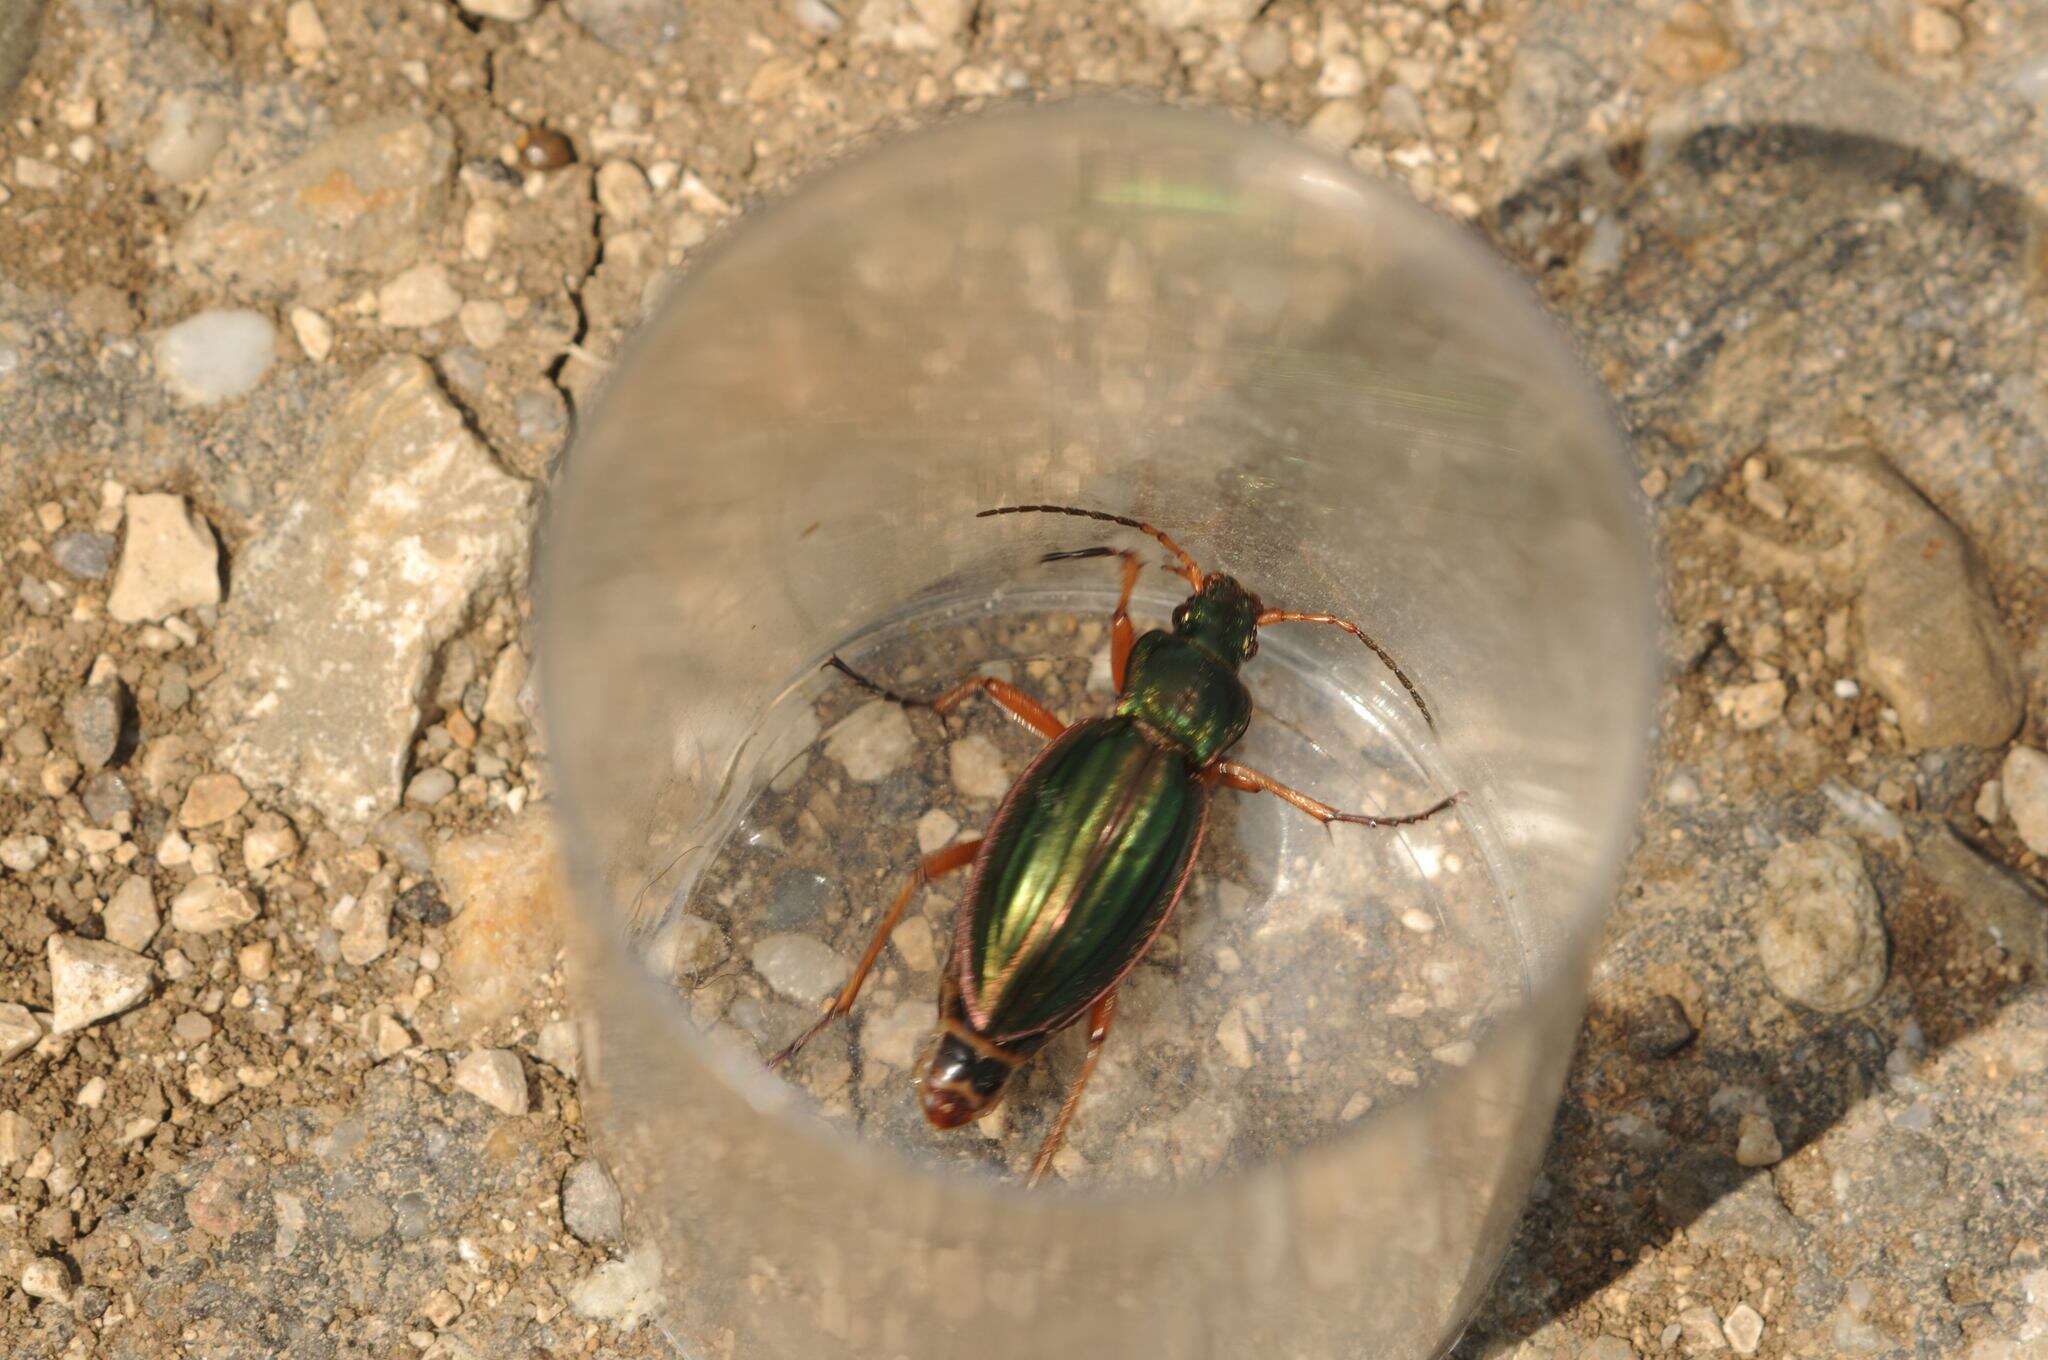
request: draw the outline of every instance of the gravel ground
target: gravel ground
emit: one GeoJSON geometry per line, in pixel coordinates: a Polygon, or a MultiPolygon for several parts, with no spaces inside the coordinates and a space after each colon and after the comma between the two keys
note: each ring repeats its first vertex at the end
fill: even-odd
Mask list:
{"type": "MultiPolygon", "coordinates": [[[[54,0],[0,129],[0,1343],[15,1356],[657,1355],[647,1266],[584,1139],[574,1021],[560,982],[547,759],[529,688],[529,532],[580,405],[659,284],[750,206],[867,137],[996,100],[1124,89],[1293,125],[1489,237],[1560,314],[1632,430],[1670,571],[1670,672],[1652,797],[1612,924],[1536,1206],[1461,1354],[1612,1360],[1663,1355],[2048,1356],[2048,755],[2048,397],[2040,338],[2048,289],[2048,11],[2026,0],[1816,6],[1786,1],[1048,1],[252,0],[232,5],[54,0]]],[[[28,4],[0,7],[0,89],[18,70],[28,4]]]]}

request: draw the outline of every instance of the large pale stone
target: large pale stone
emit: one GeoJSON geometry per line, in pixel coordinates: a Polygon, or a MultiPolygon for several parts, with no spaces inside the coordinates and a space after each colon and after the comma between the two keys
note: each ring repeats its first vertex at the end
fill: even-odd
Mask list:
{"type": "Polygon", "coordinates": [[[410,264],[445,207],[455,160],[451,132],[441,121],[394,114],[355,124],[336,132],[291,163],[250,176],[216,196],[195,212],[173,242],[172,259],[180,270],[243,295],[276,296],[295,292],[330,276],[356,271],[391,272],[410,264]]]}
{"type": "Polygon", "coordinates": [[[212,702],[227,733],[220,761],[250,784],[287,787],[338,822],[364,822],[399,802],[409,741],[421,722],[420,701],[437,649],[468,619],[477,596],[502,589],[525,568],[532,498],[529,486],[501,471],[440,391],[427,364],[405,356],[370,369],[331,420],[309,475],[260,539],[242,556],[234,599],[223,615],[219,653],[228,672],[212,702]]]}

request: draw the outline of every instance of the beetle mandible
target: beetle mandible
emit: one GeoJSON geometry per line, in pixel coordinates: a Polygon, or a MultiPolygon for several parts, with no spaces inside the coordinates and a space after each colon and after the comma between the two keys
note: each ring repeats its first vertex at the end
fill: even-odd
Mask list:
{"type": "Polygon", "coordinates": [[[1227,574],[1205,573],[1168,534],[1135,518],[1061,505],[1011,505],[980,512],[980,517],[1027,513],[1077,516],[1139,530],[1164,546],[1192,593],[1173,611],[1171,629],[1136,634],[1127,609],[1142,567],[1136,552],[1103,547],[1049,554],[1043,561],[1103,556],[1121,559],[1121,589],[1111,622],[1111,677],[1118,698],[1111,714],[1067,725],[1025,693],[1000,678],[976,674],[933,699],[904,695],[860,675],[835,655],[827,663],[863,688],[899,705],[946,713],[979,692],[1049,741],[1004,796],[985,832],[927,855],[884,914],[854,972],[816,1021],[769,1062],[780,1068],[831,1022],[848,1013],[906,907],[925,884],[971,864],[939,990],[939,1046],[917,1079],[923,1113],[939,1129],[957,1128],[994,1110],[1011,1075],[1056,1033],[1088,1016],[1087,1054],[1031,1167],[1030,1184],[1042,1178],[1059,1148],[1110,1031],[1119,986],[1150,948],[1182,895],[1206,829],[1209,798],[1215,786],[1274,794],[1320,822],[1391,828],[1425,821],[1459,802],[1457,792],[1418,812],[1390,817],[1342,812],[1224,756],[1247,730],[1254,705],[1237,671],[1257,653],[1259,629],[1284,622],[1342,628],[1378,655],[1432,726],[1434,721],[1416,688],[1391,655],[1356,624],[1333,615],[1271,608],[1227,574]]]}

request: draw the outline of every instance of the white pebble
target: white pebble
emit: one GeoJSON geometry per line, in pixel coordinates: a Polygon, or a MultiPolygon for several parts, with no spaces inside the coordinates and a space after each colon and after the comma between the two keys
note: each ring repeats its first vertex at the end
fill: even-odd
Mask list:
{"type": "Polygon", "coordinates": [[[48,859],[51,844],[45,836],[23,833],[0,841],[0,864],[17,873],[25,874],[33,871],[48,859]]]}
{"type": "Polygon", "coordinates": [[[257,908],[248,895],[216,874],[198,876],[174,897],[171,904],[171,925],[178,931],[195,934],[211,934],[233,929],[257,918],[257,908]]]}
{"type": "Polygon", "coordinates": [[[153,940],[160,926],[160,915],[150,881],[145,875],[134,875],[125,880],[110,900],[103,915],[103,926],[107,939],[124,948],[140,952],[153,940]]]}
{"type": "Polygon", "coordinates": [[[259,313],[244,309],[215,309],[199,313],[165,330],[155,340],[154,351],[158,374],[176,397],[192,405],[210,405],[240,397],[255,389],[274,362],[277,334],[271,322],[259,313]]]}
{"type": "Polygon", "coordinates": [[[951,843],[961,827],[959,822],[943,810],[933,809],[920,818],[915,828],[918,845],[923,853],[929,854],[951,843]]]}
{"type": "Polygon", "coordinates": [[[62,1304],[69,1301],[72,1293],[69,1270],[64,1262],[54,1257],[40,1257],[31,1261],[23,1270],[20,1280],[22,1291],[32,1298],[62,1304]]]}

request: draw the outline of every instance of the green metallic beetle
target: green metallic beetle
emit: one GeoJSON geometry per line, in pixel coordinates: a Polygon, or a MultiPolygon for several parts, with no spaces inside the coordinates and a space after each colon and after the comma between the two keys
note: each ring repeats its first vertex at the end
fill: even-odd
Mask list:
{"type": "Polygon", "coordinates": [[[1237,670],[1257,653],[1259,628],[1287,621],[1341,627],[1374,651],[1433,725],[1417,689],[1389,654],[1354,624],[1331,615],[1271,609],[1228,575],[1206,574],[1166,533],[1133,518],[1063,506],[1022,504],[984,511],[981,517],[1020,513],[1069,514],[1141,530],[1165,546],[1193,593],[1172,614],[1172,628],[1136,636],[1127,610],[1141,567],[1137,553],[1104,547],[1050,555],[1047,559],[1115,556],[1122,560],[1121,593],[1111,621],[1111,672],[1118,699],[1113,714],[1068,725],[1005,680],[975,675],[936,699],[905,696],[858,675],[836,656],[828,663],[859,685],[895,703],[947,712],[979,691],[1050,741],[1003,798],[984,836],[955,843],[927,857],[885,913],[857,968],[821,1017],[769,1063],[778,1068],[852,1005],[902,914],[922,885],[971,863],[971,878],[959,905],[939,1002],[940,1043],[917,1080],[923,1113],[936,1128],[955,1129],[995,1109],[1010,1076],[1057,1032],[1089,1015],[1088,1052],[1029,1174],[1036,1184],[1060,1147],[1112,1023],[1118,986],[1152,946],[1183,892],[1205,833],[1213,786],[1274,794],[1320,821],[1382,827],[1418,823],[1454,805],[1457,793],[1418,813],[1396,816],[1343,813],[1223,756],[1246,732],[1254,706],[1237,670]]]}

